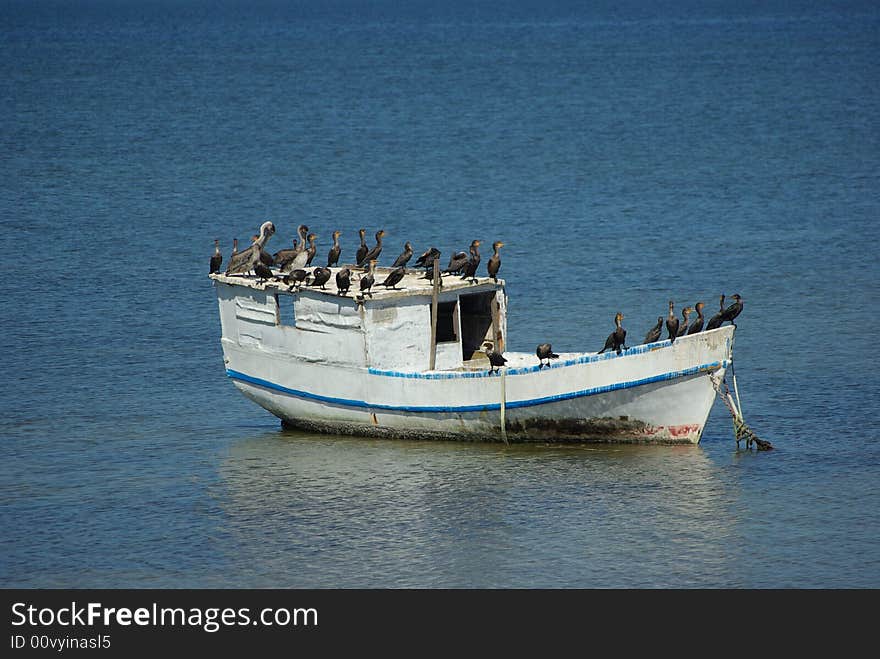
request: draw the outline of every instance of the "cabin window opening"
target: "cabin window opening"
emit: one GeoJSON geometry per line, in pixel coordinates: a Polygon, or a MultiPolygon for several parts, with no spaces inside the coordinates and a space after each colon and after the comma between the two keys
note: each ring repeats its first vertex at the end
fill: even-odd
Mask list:
{"type": "Polygon", "coordinates": [[[478,351],[482,356],[482,345],[487,340],[493,340],[493,313],[492,304],[495,298],[495,291],[483,293],[460,295],[460,316],[462,355],[464,360],[472,360],[478,351]]]}
{"type": "Polygon", "coordinates": [[[448,342],[456,342],[458,338],[456,329],[457,325],[457,300],[450,302],[439,302],[437,308],[437,322],[436,339],[437,343],[448,342]]]}

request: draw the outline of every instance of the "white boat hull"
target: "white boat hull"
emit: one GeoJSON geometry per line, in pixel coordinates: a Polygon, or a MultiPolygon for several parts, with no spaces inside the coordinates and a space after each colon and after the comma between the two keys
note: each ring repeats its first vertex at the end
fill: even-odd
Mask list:
{"type": "Polygon", "coordinates": [[[699,443],[716,394],[709,375],[722,376],[732,359],[733,326],[680,338],[671,346],[668,340],[632,348],[622,354],[586,354],[566,356],[541,369],[536,357],[523,355],[509,359],[513,367],[503,372],[472,371],[401,372],[342,366],[288,356],[284,358],[260,346],[243,346],[227,339],[222,340],[227,373],[241,393],[281,419],[285,426],[342,434],[388,437],[523,442],[699,443]]]}

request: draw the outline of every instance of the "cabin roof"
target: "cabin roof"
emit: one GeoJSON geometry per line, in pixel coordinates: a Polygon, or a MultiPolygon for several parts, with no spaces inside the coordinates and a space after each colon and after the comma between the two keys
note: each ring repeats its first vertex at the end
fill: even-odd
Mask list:
{"type": "MultiPolygon", "coordinates": [[[[425,277],[425,271],[421,269],[407,270],[403,278],[394,288],[381,286],[381,283],[394,268],[376,266],[374,273],[375,283],[371,289],[372,297],[367,294],[366,300],[382,300],[431,295],[433,290],[433,283],[425,277]]],[[[226,275],[222,273],[209,274],[210,279],[224,283],[253,289],[286,292],[295,292],[297,287],[283,283],[280,279],[260,282],[258,277],[252,274],[240,275],[226,275]]],[[[359,285],[359,278],[364,275],[363,267],[349,266],[330,267],[332,274],[323,291],[320,287],[302,285],[301,290],[335,297],[339,295],[335,277],[338,272],[346,267],[351,270],[351,287],[346,297],[360,300],[362,296],[359,285]]],[[[463,279],[458,275],[447,275],[442,277],[440,292],[489,290],[503,288],[505,283],[503,279],[498,279],[497,283],[490,277],[477,277],[477,283],[463,279]]],[[[310,276],[315,268],[308,268],[310,276]]]]}

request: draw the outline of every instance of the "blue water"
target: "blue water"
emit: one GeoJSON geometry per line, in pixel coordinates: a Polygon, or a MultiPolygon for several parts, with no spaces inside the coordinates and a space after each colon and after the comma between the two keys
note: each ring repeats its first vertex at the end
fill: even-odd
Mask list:
{"type": "Polygon", "coordinates": [[[0,585],[7,587],[379,587],[823,588],[880,587],[880,429],[873,331],[880,320],[880,8],[872,2],[540,2],[390,1],[210,2],[10,0],[0,4],[0,234],[5,255],[0,449],[0,585]],[[640,340],[673,298],[677,309],[702,299],[713,313],[721,292],[744,296],[734,356],[746,420],[775,451],[737,451],[725,407],[717,403],[699,447],[537,447],[367,440],[281,431],[276,419],[243,398],[224,376],[216,299],[206,272],[215,237],[228,255],[233,236],[245,242],[267,218],[279,228],[269,251],[288,246],[300,221],[317,231],[322,255],[334,229],[342,230],[343,260],[356,249],[358,227],[386,230],[385,265],[409,239],[418,252],[435,243],[447,255],[476,239],[505,241],[502,270],[510,293],[509,349],[527,351],[546,340],[558,351],[598,350],[622,310],[631,342],[640,340]]]}

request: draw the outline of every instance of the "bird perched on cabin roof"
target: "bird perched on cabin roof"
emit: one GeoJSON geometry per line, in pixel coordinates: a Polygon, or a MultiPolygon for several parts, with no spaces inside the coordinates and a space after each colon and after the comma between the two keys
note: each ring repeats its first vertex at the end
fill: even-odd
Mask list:
{"type": "Polygon", "coordinates": [[[338,293],[339,295],[346,296],[351,286],[351,270],[347,267],[343,267],[335,276],[338,293]]]}
{"type": "Polygon", "coordinates": [[[209,274],[218,273],[220,269],[222,262],[222,255],[220,251],[219,244],[219,240],[215,238],[214,243],[214,252],[210,260],[210,267],[209,274]]]}
{"type": "Polygon", "coordinates": [[[617,312],[614,319],[615,325],[615,330],[608,336],[602,349],[596,354],[601,354],[606,350],[613,349],[618,355],[622,354],[622,350],[629,349],[625,344],[626,330],[622,328],[621,321],[625,318],[621,312],[617,312]]]}
{"type": "Polygon", "coordinates": [[[390,272],[381,284],[387,288],[392,287],[396,289],[396,284],[402,280],[406,271],[404,266],[399,266],[390,272]]]}
{"type": "Polygon", "coordinates": [[[367,274],[360,278],[359,285],[362,295],[369,295],[372,299],[372,294],[371,289],[374,284],[375,280],[374,274],[376,265],[376,260],[372,258],[369,262],[369,270],[367,274]]]}
{"type": "Polygon", "coordinates": [[[276,266],[281,269],[285,269],[288,264],[305,248],[307,240],[308,226],[301,224],[296,231],[299,238],[299,243],[295,237],[293,240],[293,247],[280,250],[272,255],[276,266]]]}
{"type": "Polygon", "coordinates": [[[378,258],[383,248],[382,244],[382,240],[385,234],[385,231],[380,229],[375,235],[376,241],[376,245],[366,253],[362,261],[357,264],[360,265],[364,265],[366,270],[368,270],[369,262],[375,259],[378,263],[378,258]]]}
{"type": "Polygon", "coordinates": [[[325,284],[330,279],[332,272],[329,268],[318,266],[313,272],[313,278],[311,286],[320,286],[322,290],[325,290],[325,284]]]}
{"type": "Polygon", "coordinates": [[[401,267],[405,267],[406,265],[413,255],[413,251],[411,243],[409,241],[405,241],[404,249],[401,253],[393,263],[391,267],[394,268],[401,267]]]}
{"type": "Polygon", "coordinates": [[[541,343],[536,348],[536,354],[539,359],[539,369],[546,365],[546,366],[550,366],[550,359],[557,359],[560,355],[553,353],[551,344],[547,343],[541,343]],[[547,359],[547,363],[545,365],[543,359],[547,359]]]}
{"type": "Polygon", "coordinates": [[[307,254],[308,254],[305,265],[306,267],[310,266],[314,257],[316,253],[316,247],[315,242],[317,238],[317,234],[311,233],[307,236],[309,244],[306,250],[307,254]]]}
{"type": "Polygon", "coordinates": [[[246,272],[252,269],[252,258],[255,252],[260,260],[260,254],[267,242],[275,232],[275,226],[270,220],[261,225],[259,235],[252,245],[230,257],[225,274],[238,274],[246,272]]]}
{"type": "Polygon", "coordinates": [[[338,239],[341,234],[341,231],[337,230],[332,233],[333,244],[328,253],[327,267],[337,266],[341,252],[341,248],[339,244],[338,239]]]}
{"type": "Polygon", "coordinates": [[[363,227],[358,231],[360,239],[360,245],[356,252],[355,264],[358,265],[362,264],[367,253],[370,250],[365,241],[365,235],[366,231],[363,227]]]}
{"type": "Polygon", "coordinates": [[[423,267],[429,271],[433,268],[434,261],[438,259],[441,254],[440,250],[432,246],[419,256],[415,263],[415,265],[423,267]]]}
{"type": "Polygon", "coordinates": [[[494,373],[495,372],[506,365],[507,360],[501,353],[494,349],[494,345],[490,342],[484,343],[484,351],[488,358],[491,366],[490,372],[494,373]]]}
{"type": "Polygon", "coordinates": [[[294,290],[299,288],[303,283],[308,284],[312,276],[304,269],[299,268],[291,271],[282,277],[282,281],[290,286],[289,290],[294,290]]]}
{"type": "Polygon", "coordinates": [[[487,271],[490,277],[497,283],[497,274],[500,268],[501,260],[499,250],[505,244],[501,241],[497,241],[492,244],[494,252],[487,264],[487,271]]]}
{"type": "Polygon", "coordinates": [[[671,299],[669,302],[669,312],[666,321],[666,325],[669,335],[670,342],[673,344],[678,334],[679,324],[680,324],[678,319],[674,313],[674,303],[671,299]]]}
{"type": "Polygon", "coordinates": [[[470,255],[468,260],[463,269],[461,279],[470,279],[472,283],[476,283],[477,281],[475,274],[480,262],[481,258],[478,247],[482,244],[480,240],[473,240],[470,247],[470,255]]]}

